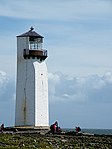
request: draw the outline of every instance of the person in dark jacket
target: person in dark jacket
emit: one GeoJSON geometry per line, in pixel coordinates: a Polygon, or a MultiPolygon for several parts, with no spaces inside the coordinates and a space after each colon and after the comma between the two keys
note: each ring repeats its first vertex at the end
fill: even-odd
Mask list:
{"type": "Polygon", "coordinates": [[[58,125],[58,124],[57,120],[55,123],[50,126],[51,131],[53,134],[56,133],[61,133],[61,129],[58,125]]]}
{"type": "Polygon", "coordinates": [[[4,124],[1,124],[1,131],[3,134],[4,128],[4,124]]]}

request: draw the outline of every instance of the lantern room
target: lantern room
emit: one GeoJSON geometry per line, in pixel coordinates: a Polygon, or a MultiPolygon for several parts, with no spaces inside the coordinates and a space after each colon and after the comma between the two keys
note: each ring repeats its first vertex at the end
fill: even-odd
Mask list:
{"type": "Polygon", "coordinates": [[[28,59],[33,58],[33,59],[37,58],[40,62],[45,60],[47,57],[47,50],[42,49],[43,39],[44,37],[35,32],[33,27],[31,27],[29,31],[21,35],[17,36],[18,37],[25,37],[27,38],[27,42],[28,44],[27,48],[23,49],[23,55],[24,59],[28,59]]]}

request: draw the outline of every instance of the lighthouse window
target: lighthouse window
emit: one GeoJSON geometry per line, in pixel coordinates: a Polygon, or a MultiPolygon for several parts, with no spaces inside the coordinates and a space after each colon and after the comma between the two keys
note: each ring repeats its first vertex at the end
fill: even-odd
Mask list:
{"type": "Polygon", "coordinates": [[[42,47],[42,38],[40,38],[30,37],[29,40],[29,48],[33,50],[34,49],[41,49],[42,47]]]}

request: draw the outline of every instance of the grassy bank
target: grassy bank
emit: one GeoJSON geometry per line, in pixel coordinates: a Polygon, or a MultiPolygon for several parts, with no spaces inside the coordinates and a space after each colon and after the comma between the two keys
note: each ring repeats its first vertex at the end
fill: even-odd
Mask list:
{"type": "Polygon", "coordinates": [[[112,136],[88,136],[84,135],[80,136],[72,135],[56,135],[48,134],[30,133],[4,133],[2,134],[1,132],[0,137],[0,149],[14,149],[18,148],[25,149],[45,149],[101,149],[111,149],[112,147],[112,136]]]}

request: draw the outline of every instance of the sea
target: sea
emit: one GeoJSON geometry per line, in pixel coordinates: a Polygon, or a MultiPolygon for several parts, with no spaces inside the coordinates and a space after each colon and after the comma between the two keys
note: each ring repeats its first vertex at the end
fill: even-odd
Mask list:
{"type": "MultiPolygon", "coordinates": [[[[95,134],[100,135],[112,135],[112,129],[88,129],[82,128],[81,131],[83,133],[95,134]]],[[[63,130],[68,132],[73,131],[75,131],[75,129],[69,128],[64,128],[63,130]]]]}

